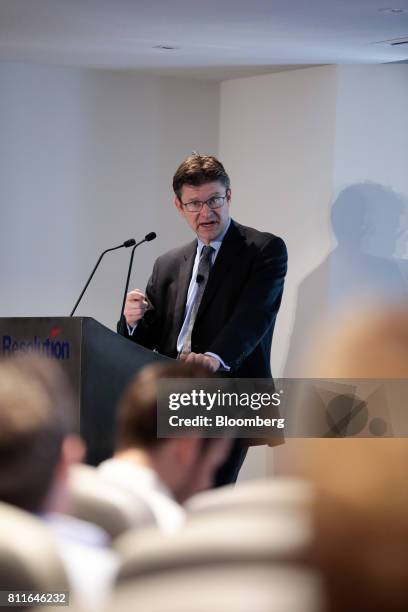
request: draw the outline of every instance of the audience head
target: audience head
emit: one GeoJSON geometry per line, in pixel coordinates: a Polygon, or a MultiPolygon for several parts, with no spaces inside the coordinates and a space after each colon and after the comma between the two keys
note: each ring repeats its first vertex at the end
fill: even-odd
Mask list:
{"type": "Polygon", "coordinates": [[[64,503],[63,491],[69,463],[82,457],[83,449],[81,441],[74,433],[74,406],[69,386],[62,372],[56,363],[48,359],[35,356],[26,356],[0,361],[0,500],[32,512],[56,510],[64,503]]]}
{"type": "MultiPolygon", "coordinates": [[[[356,438],[352,437],[340,439],[308,440],[298,450],[303,453],[303,472],[316,486],[314,560],[321,571],[328,596],[328,612],[340,612],[347,610],[362,612],[401,612],[408,609],[408,484],[406,474],[408,462],[408,438],[356,438]]],[[[314,360],[315,377],[335,379],[341,384],[350,380],[355,384],[358,395],[365,399],[358,379],[371,379],[371,394],[375,388],[375,380],[408,378],[408,316],[405,309],[378,308],[349,314],[325,337],[314,360]]],[[[400,384],[396,380],[388,385],[400,384]]],[[[382,405],[388,401],[384,396],[382,405]]]]}
{"type": "Polygon", "coordinates": [[[342,612],[346,610],[362,612],[402,612],[408,609],[408,487],[406,475],[406,467],[408,463],[408,444],[406,439],[359,439],[320,441],[321,462],[315,461],[310,476],[316,488],[315,512],[314,516],[315,536],[312,559],[321,572],[328,600],[328,612],[342,612]]]}
{"type": "Polygon", "coordinates": [[[191,378],[202,379],[211,377],[208,369],[195,364],[178,362],[169,364],[160,363],[148,366],[139,373],[130,384],[124,394],[118,408],[117,458],[132,458],[138,462],[145,463],[154,469],[169,488],[177,500],[181,502],[197,492],[211,487],[216,470],[224,460],[230,447],[230,441],[226,439],[204,439],[194,434],[181,438],[157,438],[157,397],[158,383],[159,379],[191,378]]]}

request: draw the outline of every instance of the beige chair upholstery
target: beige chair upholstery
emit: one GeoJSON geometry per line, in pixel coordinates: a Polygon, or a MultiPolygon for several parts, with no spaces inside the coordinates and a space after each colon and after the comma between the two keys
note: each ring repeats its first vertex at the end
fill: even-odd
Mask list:
{"type": "Polygon", "coordinates": [[[151,511],[142,499],[115,485],[102,479],[95,468],[87,465],[79,464],[70,467],[68,490],[70,501],[69,513],[76,518],[93,523],[103,528],[113,539],[129,529],[142,527],[154,524],[154,517],[151,511]]]}
{"type": "Polygon", "coordinates": [[[44,524],[36,517],[26,512],[7,504],[0,503],[0,590],[17,590],[56,591],[69,589],[68,580],[64,567],[53,538],[44,524]]]}
{"type": "Polygon", "coordinates": [[[135,611],[152,612],[319,612],[323,610],[320,581],[315,572],[309,568],[286,565],[254,564],[250,566],[244,564],[235,566],[221,565],[179,569],[163,574],[148,576],[142,580],[128,581],[120,585],[103,612],[131,612],[135,611]]]}
{"type": "Polygon", "coordinates": [[[145,612],[230,612],[317,612],[321,605],[321,590],[319,578],[307,561],[312,535],[310,516],[306,503],[295,512],[290,510],[289,499],[296,508],[295,494],[276,508],[266,504],[267,495],[264,491],[265,502],[258,505],[255,498],[240,510],[239,506],[232,511],[221,510],[191,515],[184,528],[172,536],[161,538],[151,532],[130,532],[118,538],[115,544],[124,562],[119,573],[117,592],[109,610],[141,609],[145,612]]]}
{"type": "Polygon", "coordinates": [[[205,514],[215,512],[250,511],[255,508],[259,511],[263,509],[268,512],[282,510],[296,512],[306,512],[313,499],[313,491],[311,485],[302,479],[285,477],[275,477],[249,481],[204,492],[196,495],[188,501],[185,507],[189,515],[205,514]]]}
{"type": "Polygon", "coordinates": [[[163,538],[152,532],[147,531],[142,532],[132,531],[124,534],[116,540],[115,547],[124,561],[119,573],[119,581],[172,570],[177,567],[183,568],[216,564],[295,562],[302,563],[307,554],[312,535],[309,515],[295,515],[283,512],[270,513],[254,510],[252,512],[232,513],[223,512],[219,514],[201,515],[190,519],[183,528],[173,536],[163,538]]]}

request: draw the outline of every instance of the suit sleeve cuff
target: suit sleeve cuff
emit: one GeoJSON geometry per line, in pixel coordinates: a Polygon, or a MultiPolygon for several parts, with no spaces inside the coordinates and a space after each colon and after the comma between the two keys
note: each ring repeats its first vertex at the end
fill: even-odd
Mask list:
{"type": "Polygon", "coordinates": [[[130,326],[130,325],[126,323],[127,328],[129,336],[132,336],[137,326],[137,322],[134,326],[130,326]]]}
{"type": "Polygon", "coordinates": [[[226,364],[221,358],[220,356],[214,353],[210,352],[206,352],[205,355],[207,355],[216,358],[220,363],[223,369],[227,371],[230,371],[231,367],[226,364]]]}

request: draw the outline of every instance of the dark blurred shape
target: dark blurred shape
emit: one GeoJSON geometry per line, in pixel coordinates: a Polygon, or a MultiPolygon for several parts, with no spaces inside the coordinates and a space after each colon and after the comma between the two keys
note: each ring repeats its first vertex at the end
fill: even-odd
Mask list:
{"type": "MultiPolygon", "coordinates": [[[[23,542],[16,521],[16,529],[12,532],[17,552],[26,546],[31,553],[32,562],[42,567],[41,550],[39,546],[31,548],[31,540],[36,541],[36,529],[46,529],[49,535],[48,541],[54,541],[55,551],[47,550],[47,538],[44,536],[44,554],[61,558],[68,576],[72,594],[85,609],[95,609],[104,599],[109,592],[117,564],[117,557],[109,547],[109,535],[98,527],[67,515],[67,482],[70,465],[83,457],[84,447],[79,437],[73,431],[75,421],[74,404],[69,386],[57,362],[43,357],[30,355],[3,360],[0,364],[0,500],[34,513],[41,519],[43,527],[36,528],[34,522],[32,537],[28,522],[23,542]]],[[[7,533],[0,534],[0,548],[10,542],[7,533]]],[[[10,588],[6,580],[3,584],[4,591],[10,588]]],[[[21,584],[23,589],[24,579],[22,575],[21,584]]],[[[50,577],[54,573],[50,567],[50,577]]]]}
{"type": "Polygon", "coordinates": [[[0,500],[32,512],[38,512],[44,509],[44,505],[54,483],[56,468],[60,460],[64,440],[74,431],[74,404],[70,388],[62,372],[56,362],[36,356],[25,356],[1,361],[0,366],[0,500]]]}

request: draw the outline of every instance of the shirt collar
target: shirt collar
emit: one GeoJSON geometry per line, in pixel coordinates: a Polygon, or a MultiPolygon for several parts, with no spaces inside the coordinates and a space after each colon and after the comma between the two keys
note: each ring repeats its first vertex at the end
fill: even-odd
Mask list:
{"type": "MultiPolygon", "coordinates": [[[[222,242],[230,226],[231,222],[231,218],[230,217],[228,223],[222,234],[215,240],[210,242],[210,246],[218,253],[219,249],[220,249],[222,242]]],[[[197,252],[200,254],[205,244],[198,238],[197,252]]]]}
{"type": "Polygon", "coordinates": [[[155,470],[145,465],[142,465],[128,459],[116,458],[113,458],[103,461],[98,468],[102,475],[108,476],[112,475],[120,481],[122,478],[129,482],[136,481],[140,487],[158,490],[168,497],[173,498],[171,491],[161,479],[155,470]]]}

